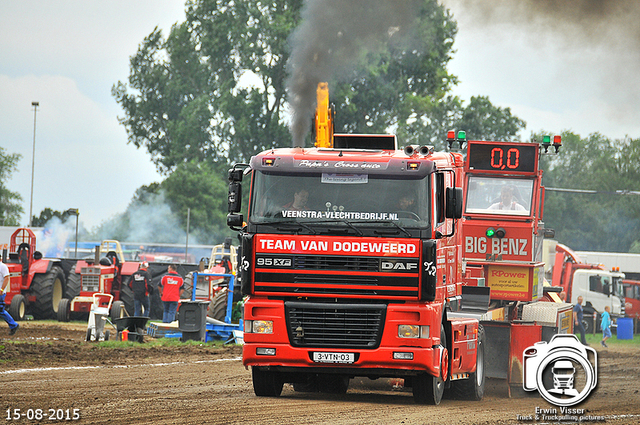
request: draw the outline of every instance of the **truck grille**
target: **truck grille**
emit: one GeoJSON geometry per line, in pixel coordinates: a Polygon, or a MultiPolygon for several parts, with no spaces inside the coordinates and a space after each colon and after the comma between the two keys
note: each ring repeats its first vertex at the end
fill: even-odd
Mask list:
{"type": "Polygon", "coordinates": [[[366,271],[377,272],[379,269],[379,259],[372,257],[353,257],[331,256],[322,256],[298,255],[293,258],[294,269],[305,270],[303,269],[318,270],[353,271],[366,271]]]}
{"type": "Polygon", "coordinates": [[[386,311],[386,305],[366,304],[343,304],[303,303],[291,301],[285,303],[285,311],[289,338],[292,346],[299,347],[370,349],[374,349],[379,346],[383,330],[386,311]]]}
{"type": "Polygon", "coordinates": [[[275,296],[322,296],[331,297],[342,296],[354,298],[359,297],[386,299],[399,299],[418,298],[419,292],[418,258],[407,257],[324,256],[272,254],[258,254],[256,258],[256,265],[254,279],[254,293],[275,296]],[[402,269],[383,269],[383,264],[387,264],[391,267],[397,266],[402,269]]]}
{"type": "Polygon", "coordinates": [[[82,291],[85,292],[98,292],[99,290],[100,276],[93,275],[90,275],[86,276],[82,276],[82,291]]]}

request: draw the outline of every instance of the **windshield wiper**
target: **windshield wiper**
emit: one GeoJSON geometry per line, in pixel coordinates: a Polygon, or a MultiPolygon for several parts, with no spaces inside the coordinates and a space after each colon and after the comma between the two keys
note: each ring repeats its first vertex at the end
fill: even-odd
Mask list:
{"type": "Polygon", "coordinates": [[[325,220],[313,221],[313,223],[333,223],[337,222],[346,224],[349,228],[353,229],[359,236],[363,236],[363,232],[357,228],[350,222],[346,220],[343,220],[338,219],[334,220],[325,220]]]}
{"type": "Polygon", "coordinates": [[[267,223],[263,223],[266,224],[272,225],[275,227],[279,230],[282,230],[277,226],[283,225],[290,226],[294,225],[295,226],[299,226],[307,230],[311,233],[314,234],[319,234],[316,230],[304,223],[293,220],[288,220],[290,221],[283,221],[267,223]]]}
{"type": "Polygon", "coordinates": [[[363,221],[353,222],[356,223],[360,224],[379,223],[384,223],[391,224],[404,233],[408,236],[411,237],[411,233],[401,226],[395,222],[391,220],[373,220],[371,221],[363,221]]]}

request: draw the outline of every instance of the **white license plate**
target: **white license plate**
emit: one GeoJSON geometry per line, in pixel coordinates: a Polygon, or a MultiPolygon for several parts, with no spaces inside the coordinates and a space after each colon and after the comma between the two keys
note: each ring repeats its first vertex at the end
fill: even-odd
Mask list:
{"type": "Polygon", "coordinates": [[[313,358],[314,362],[329,363],[354,363],[355,359],[355,353],[344,353],[322,352],[313,352],[313,358]]]}

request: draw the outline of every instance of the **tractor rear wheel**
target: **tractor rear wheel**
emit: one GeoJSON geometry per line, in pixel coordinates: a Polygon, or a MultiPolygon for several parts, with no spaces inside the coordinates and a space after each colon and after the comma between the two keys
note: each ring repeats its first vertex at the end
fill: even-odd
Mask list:
{"type": "Polygon", "coordinates": [[[8,309],[9,313],[15,321],[20,321],[24,320],[26,312],[26,301],[23,295],[17,293],[12,299],[11,303],[8,309]]]}
{"type": "Polygon", "coordinates": [[[71,271],[68,276],[66,288],[65,297],[70,300],[79,295],[81,291],[81,275],[76,273],[75,271],[71,271]]]}
{"type": "Polygon", "coordinates": [[[58,266],[53,266],[49,272],[35,275],[32,281],[30,291],[36,297],[32,307],[32,312],[35,319],[54,319],[57,315],[58,305],[65,292],[65,280],[63,270],[58,266]]]}
{"type": "Polygon", "coordinates": [[[227,310],[228,296],[228,288],[224,288],[217,292],[213,300],[210,304],[208,316],[220,321],[225,321],[226,314],[227,310]]]}
{"type": "Polygon", "coordinates": [[[132,276],[122,276],[122,284],[120,292],[120,299],[123,303],[126,311],[130,316],[133,316],[135,312],[134,303],[134,296],[132,288],[129,285],[132,276]]]}
{"type": "Polygon", "coordinates": [[[163,318],[164,306],[159,293],[159,292],[156,286],[153,293],[149,296],[150,302],[150,319],[154,320],[158,320],[163,318]]]}
{"type": "Polygon", "coordinates": [[[64,298],[59,301],[57,316],[57,320],[61,322],[69,322],[70,320],[70,301],[68,298],[64,298]]]}

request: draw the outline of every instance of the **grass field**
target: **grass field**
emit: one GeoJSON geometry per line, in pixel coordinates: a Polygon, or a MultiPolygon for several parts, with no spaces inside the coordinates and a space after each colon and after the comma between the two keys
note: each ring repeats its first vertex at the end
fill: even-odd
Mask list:
{"type": "MultiPolygon", "coordinates": [[[[622,340],[617,338],[617,335],[614,335],[606,341],[607,345],[630,346],[638,346],[640,349],[640,334],[636,334],[632,340],[622,340]]],[[[587,343],[593,346],[600,346],[600,342],[602,339],[602,333],[596,333],[595,335],[587,333],[586,335],[587,343]]]]}

